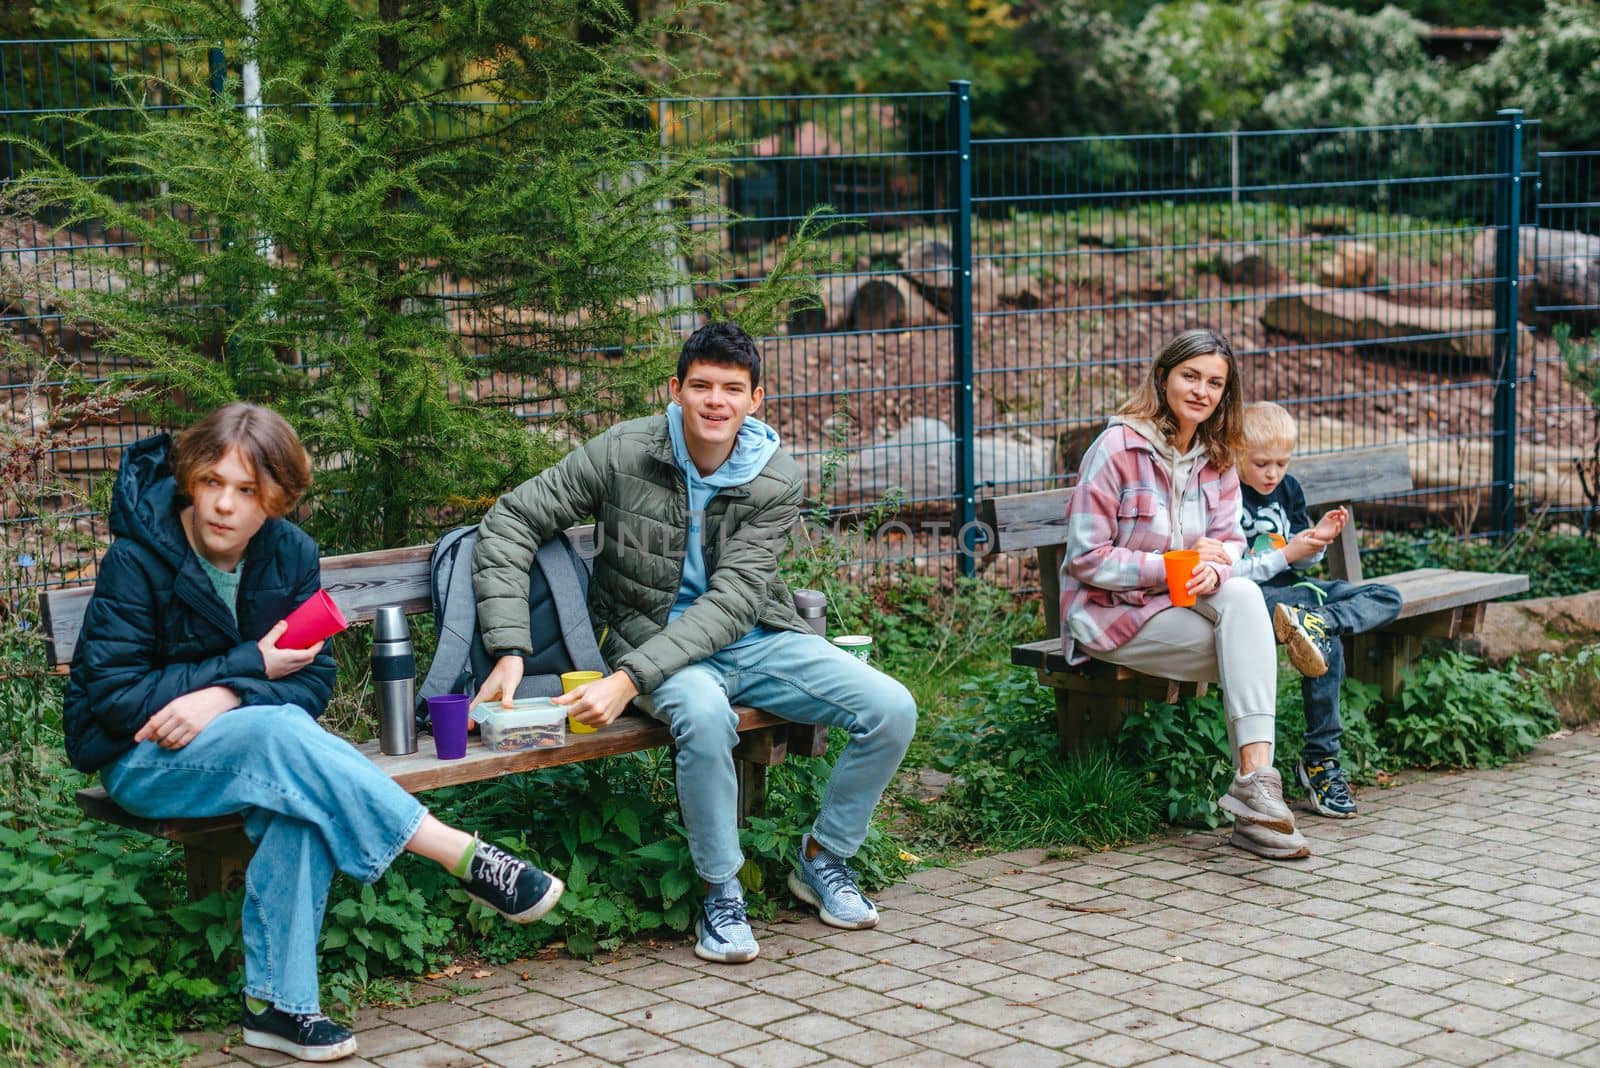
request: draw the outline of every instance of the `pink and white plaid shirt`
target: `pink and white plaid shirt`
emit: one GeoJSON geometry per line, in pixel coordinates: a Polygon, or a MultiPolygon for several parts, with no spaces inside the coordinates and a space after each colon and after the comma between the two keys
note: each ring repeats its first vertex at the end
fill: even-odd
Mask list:
{"type": "MultiPolygon", "coordinates": [[[[1080,467],[1080,478],[1066,508],[1067,535],[1060,578],[1063,652],[1071,664],[1086,661],[1089,653],[1113,650],[1130,640],[1155,614],[1173,606],[1167,590],[1162,553],[1174,547],[1172,460],[1132,426],[1120,420],[1108,427],[1087,450],[1080,467]]],[[[1178,518],[1182,546],[1191,546],[1201,535],[1223,542],[1234,561],[1242,556],[1245,546],[1238,520],[1242,500],[1236,466],[1220,471],[1202,454],[1184,488],[1178,518]]],[[[1232,567],[1214,564],[1221,584],[1231,576],[1232,567]]]]}

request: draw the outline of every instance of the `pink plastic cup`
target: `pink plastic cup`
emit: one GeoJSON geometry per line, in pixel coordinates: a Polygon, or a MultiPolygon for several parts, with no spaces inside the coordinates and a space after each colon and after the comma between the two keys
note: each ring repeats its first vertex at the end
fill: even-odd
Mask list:
{"type": "Polygon", "coordinates": [[[471,696],[463,694],[447,694],[426,698],[437,757],[440,761],[464,758],[466,752],[468,733],[468,712],[471,696]]]}
{"type": "Polygon", "coordinates": [[[305,649],[346,629],[348,624],[337,604],[326,590],[319,589],[314,595],[298,607],[286,618],[287,628],[277,641],[278,647],[286,649],[305,649]]]}

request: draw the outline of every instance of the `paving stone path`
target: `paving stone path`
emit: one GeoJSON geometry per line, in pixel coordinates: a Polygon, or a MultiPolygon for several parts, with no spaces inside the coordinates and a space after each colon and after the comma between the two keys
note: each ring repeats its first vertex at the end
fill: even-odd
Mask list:
{"type": "MultiPolygon", "coordinates": [[[[1229,848],[1221,831],[1175,835],[1127,849],[1060,859],[1032,849],[921,872],[881,895],[882,926],[872,932],[836,932],[799,913],[758,929],[763,957],[743,967],[704,964],[684,945],[633,949],[611,960],[530,962],[496,970],[452,991],[422,983],[415,1008],[363,1011],[357,1022],[362,1058],[341,1063],[392,1068],[626,1064],[631,1066],[978,1065],[1047,1068],[1057,1065],[1308,1065],[1600,1065],[1600,737],[1591,731],[1545,742],[1528,760],[1499,770],[1431,775],[1386,791],[1364,790],[1361,817],[1349,822],[1302,818],[1316,855],[1306,862],[1267,864],[1229,848]]],[[[281,1055],[220,1043],[231,1036],[190,1036],[207,1050],[194,1064],[288,1064],[281,1055]]]]}

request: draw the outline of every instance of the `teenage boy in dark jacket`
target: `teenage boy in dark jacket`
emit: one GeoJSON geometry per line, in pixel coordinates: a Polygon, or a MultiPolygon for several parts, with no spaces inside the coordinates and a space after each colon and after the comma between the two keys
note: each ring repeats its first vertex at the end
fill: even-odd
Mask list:
{"type": "Polygon", "coordinates": [[[676,746],[676,779],[691,855],[708,889],[697,924],[697,955],[720,963],[751,961],[759,951],[747,917],[738,873],[743,864],[736,818],[737,786],[732,751],[737,739],[733,702],[757,706],[794,721],[842,727],[851,739],[835,766],[817,822],[802,841],[788,885],[830,925],[850,929],[873,927],[879,918],[846,864],[865,838],[871,813],[903,757],[916,727],[915,701],[902,685],[812,633],[799,618],[776,565],[799,515],[803,476],[770,427],[754,418],[762,399],[760,357],[751,338],[735,324],[711,324],[695,332],[683,346],[666,414],[618,424],[498,500],[481,523],[473,570],[481,633],[497,664],[474,701],[513,698],[531,645],[528,623],[528,573],[540,542],[591,516],[597,523],[597,553],[590,590],[590,615],[613,673],[559,698],[576,721],[598,727],[612,722],[633,700],[670,727],[676,746]]]}
{"type": "Polygon", "coordinates": [[[100,774],[108,794],[127,811],[151,819],[240,815],[256,850],[246,870],[242,919],[245,953],[243,1040],[309,1061],[332,1061],[355,1053],[355,1036],[319,1012],[316,949],[328,891],[335,870],[374,883],[403,849],[428,857],[455,873],[470,896],[517,922],[532,922],[553,907],[563,890],[560,880],[438,820],[355,748],[315,723],[331,695],[336,666],[319,642],[305,650],[278,647],[286,615],[320,589],[318,547],[286,517],[310,483],[310,462],[291,426],[269,409],[236,402],[216,410],[173,442],[164,434],[129,447],[118,470],[110,519],[113,535],[83,621],[64,701],[66,748],[75,768],[100,774]]]}

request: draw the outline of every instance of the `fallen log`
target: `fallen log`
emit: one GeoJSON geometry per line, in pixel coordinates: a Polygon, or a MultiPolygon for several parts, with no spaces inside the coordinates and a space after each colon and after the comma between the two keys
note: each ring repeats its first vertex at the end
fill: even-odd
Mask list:
{"type": "Polygon", "coordinates": [[[1268,300],[1259,319],[1267,328],[1307,340],[1332,343],[1360,341],[1378,342],[1387,351],[1421,355],[1438,355],[1485,360],[1494,356],[1494,312],[1398,304],[1370,293],[1308,286],[1268,300]]]}

